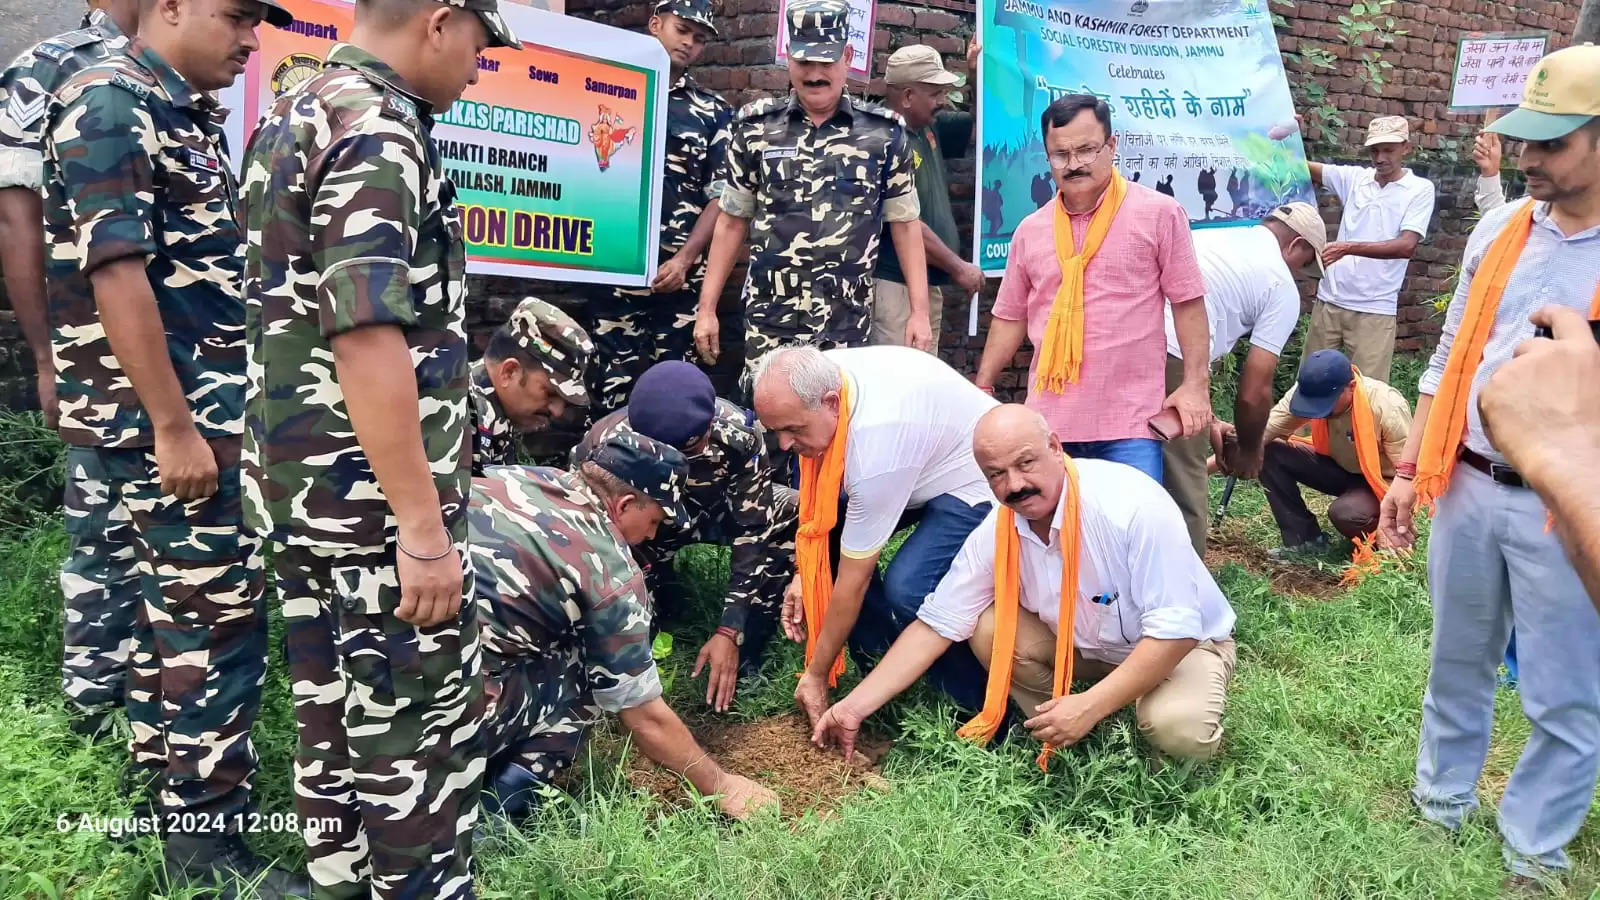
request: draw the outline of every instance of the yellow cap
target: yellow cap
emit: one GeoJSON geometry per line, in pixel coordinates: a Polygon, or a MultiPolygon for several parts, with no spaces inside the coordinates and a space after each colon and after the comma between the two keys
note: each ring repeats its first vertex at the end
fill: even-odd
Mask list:
{"type": "Polygon", "coordinates": [[[1487,130],[1513,138],[1536,141],[1551,140],[1563,137],[1600,115],[1600,47],[1587,42],[1550,53],[1538,62],[1526,81],[1523,101],[1518,108],[1490,125],[1487,130]]]}

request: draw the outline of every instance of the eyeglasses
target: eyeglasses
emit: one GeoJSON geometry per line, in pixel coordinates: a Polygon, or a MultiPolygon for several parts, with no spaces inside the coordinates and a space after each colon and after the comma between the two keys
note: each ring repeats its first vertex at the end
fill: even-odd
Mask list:
{"type": "Polygon", "coordinates": [[[1065,150],[1052,151],[1046,155],[1050,165],[1055,168],[1067,168],[1080,160],[1086,163],[1091,162],[1109,145],[1109,140],[1096,145],[1085,145],[1065,150]]]}

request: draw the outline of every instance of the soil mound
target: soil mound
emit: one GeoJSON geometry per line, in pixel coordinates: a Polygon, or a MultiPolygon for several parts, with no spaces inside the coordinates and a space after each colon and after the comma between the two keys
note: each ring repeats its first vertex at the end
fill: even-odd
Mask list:
{"type": "Polygon", "coordinates": [[[1224,533],[1214,533],[1208,538],[1204,562],[1212,572],[1231,562],[1269,580],[1274,591],[1280,594],[1303,596],[1319,600],[1330,599],[1342,591],[1341,581],[1342,571],[1326,566],[1320,567],[1294,562],[1279,562],[1268,556],[1266,549],[1242,536],[1224,533]]]}

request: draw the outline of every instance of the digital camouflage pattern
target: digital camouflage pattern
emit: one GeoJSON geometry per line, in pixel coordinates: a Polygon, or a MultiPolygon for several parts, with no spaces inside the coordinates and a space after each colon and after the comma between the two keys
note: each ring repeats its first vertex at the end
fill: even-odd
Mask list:
{"type": "Polygon", "coordinates": [[[197,91],[152,50],[134,40],[127,51],[77,73],[59,89],[51,106],[46,162],[47,283],[62,437],[72,445],[145,448],[154,444],[150,420],[108,346],[87,279],[70,277],[134,255],[144,257],[167,338],[170,359],[202,437],[215,438],[241,433],[245,367],[243,307],[239,294],[241,232],[235,222],[236,189],[221,128],[227,113],[208,95],[197,91]]]}
{"type": "Polygon", "coordinates": [[[650,647],[650,601],[641,572],[610,519],[605,504],[578,473],[549,468],[504,467],[474,480],[469,520],[472,591],[483,626],[484,663],[490,685],[489,754],[497,763],[518,762],[546,780],[570,762],[587,726],[602,714],[639,706],[661,695],[662,687],[650,647]]]}
{"type": "MultiPolygon", "coordinates": [[[[731,575],[720,624],[743,632],[751,617],[776,617],[784,589],[793,576],[794,539],[798,513],[798,495],[793,489],[777,483],[767,452],[763,429],[746,411],[726,400],[718,399],[705,447],[686,454],[685,504],[688,514],[684,523],[663,524],[656,538],[634,549],[649,570],[647,578],[659,571],[670,571],[676,551],[691,544],[708,542],[731,546],[731,575]]],[[[626,410],[618,410],[595,423],[572,454],[574,466],[591,452],[591,448],[627,426],[626,410]]]]}
{"type": "MultiPolygon", "coordinates": [[[[84,713],[101,714],[122,705],[129,656],[141,591],[130,517],[115,486],[106,482],[93,450],[73,447],[69,452],[63,506],[69,545],[60,580],[64,603],[63,689],[75,706],[84,713]]],[[[128,41],[107,13],[92,9],[80,29],[47,39],[22,52],[0,76],[0,188],[43,189],[46,130],[51,99],[68,77],[123,50],[128,41]]],[[[80,272],[68,277],[82,279],[80,272]]]]}
{"type": "Polygon", "coordinates": [[[918,219],[911,153],[902,119],[883,108],[842,97],[835,115],[821,126],[813,125],[793,94],[786,99],[762,99],[742,108],[731,128],[727,184],[720,199],[724,213],[752,220],[750,269],[745,284],[746,359],[752,363],[768,345],[831,342],[835,347],[866,342],[870,332],[873,277],[883,223],[918,219]]]}
{"type": "MultiPolygon", "coordinates": [[[[273,567],[283,612],[286,650],[299,735],[295,764],[295,804],[302,821],[319,824],[304,830],[308,871],[320,898],[472,898],[471,846],[484,767],[483,721],[485,700],[477,610],[464,601],[458,618],[436,626],[414,627],[393,615],[400,601],[393,551],[357,553],[331,548],[288,546],[277,549],[273,567]]],[[[459,543],[465,595],[467,548],[459,543]]]]}
{"type": "Polygon", "coordinates": [[[468,351],[464,328],[465,252],[455,195],[431,138],[432,112],[388,66],[357,47],[342,43],[330,51],[325,70],[275,101],[252,138],[245,162],[243,209],[248,239],[244,278],[251,382],[245,443],[247,524],[276,543],[366,549],[385,546],[397,525],[356,437],[334,371],[330,339],[350,330],[371,324],[399,326],[411,351],[420,406],[423,445],[441,502],[443,521],[457,542],[463,538],[465,498],[470,476],[471,436],[468,427],[468,351]]]}
{"type": "Polygon", "coordinates": [[[487,467],[516,464],[520,434],[505,413],[483,361],[479,360],[471,366],[468,397],[471,415],[472,445],[471,473],[474,477],[481,476],[487,467]]]}
{"type": "Polygon", "coordinates": [[[42,188],[44,179],[45,132],[51,98],[68,77],[85,68],[123,51],[129,41],[104,10],[90,10],[80,29],[53,37],[39,43],[18,55],[0,76],[0,188],[13,187],[42,188]]]}
{"type": "MultiPolygon", "coordinates": [[[[595,418],[625,406],[634,381],[651,365],[665,360],[688,359],[693,348],[693,325],[706,266],[704,253],[688,273],[682,290],[657,295],[648,289],[599,288],[589,307],[594,321],[593,336],[598,352],[589,380],[595,418]]],[[[685,73],[674,83],[668,94],[667,143],[663,183],[660,258],[664,262],[676,254],[687,242],[705,208],[723,193],[732,107],[685,73]]],[[[656,8],[688,18],[690,9],[701,5],[678,0],[656,8]]]]}
{"type": "Polygon", "coordinates": [[[126,688],[134,761],[152,771],[165,770],[159,797],[164,811],[208,815],[186,821],[200,831],[221,827],[246,808],[257,759],[250,738],[266,667],[266,630],[259,544],[241,533],[238,462],[243,380],[243,314],[237,280],[241,235],[234,221],[235,194],[220,129],[224,113],[151,50],[134,41],[125,56],[114,56],[74,74],[58,89],[51,104],[46,145],[46,226],[58,383],[62,385],[63,435],[93,446],[94,479],[125,506],[147,591],[135,622],[126,688]],[[183,502],[161,492],[148,419],[107,346],[88,284],[55,277],[136,256],[144,262],[167,339],[171,363],[219,467],[219,490],[209,498],[183,502]]]}
{"type": "Polygon", "coordinates": [[[399,326],[410,348],[420,405],[422,442],[441,502],[443,520],[463,555],[470,458],[467,346],[464,333],[465,255],[455,198],[430,137],[432,110],[384,63],[359,48],[344,43],[331,49],[324,71],[277,99],[252,138],[245,162],[244,216],[249,238],[245,275],[251,382],[246,439],[247,505],[250,524],[279,544],[276,557],[300,739],[294,792],[302,820],[337,822],[332,830],[307,830],[308,870],[321,896],[373,897],[471,897],[471,840],[483,767],[481,736],[483,699],[476,617],[468,603],[458,620],[420,629],[398,619],[399,587],[392,547],[393,516],[354,434],[333,368],[330,340],[366,324],[399,326]]]}

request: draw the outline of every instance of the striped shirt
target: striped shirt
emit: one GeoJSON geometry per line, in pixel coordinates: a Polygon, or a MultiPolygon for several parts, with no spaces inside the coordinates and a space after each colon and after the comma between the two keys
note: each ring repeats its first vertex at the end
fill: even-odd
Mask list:
{"type": "MultiPolygon", "coordinates": [[[[1059,393],[1034,390],[1040,345],[1062,277],[1054,242],[1055,199],[1020,222],[1011,241],[1007,268],[992,312],[997,319],[1027,322],[1027,335],[1036,351],[1029,370],[1027,405],[1041,413],[1062,442],[1081,442],[1153,437],[1147,421],[1160,412],[1165,396],[1166,343],[1163,317],[1167,298],[1176,303],[1197,301],[1207,291],[1184,210],[1174,199],[1132,182],[1097,255],[1089,262],[1084,281],[1084,348],[1079,380],[1059,393]]],[[[1082,248],[1094,213],[1070,216],[1075,242],[1082,248]]]]}
{"type": "MultiPolygon", "coordinates": [[[[1549,203],[1537,203],[1530,235],[1503,293],[1480,366],[1474,376],[1468,403],[1468,427],[1465,446],[1478,454],[1503,463],[1504,458],[1487,439],[1478,409],[1478,393],[1500,365],[1512,358],[1516,346],[1533,337],[1532,313],[1545,305],[1563,305],[1588,313],[1600,280],[1600,225],[1567,237],[1549,217],[1549,203]]],[[[1453,342],[1465,314],[1470,283],[1497,234],[1524,204],[1516,201],[1486,214],[1470,236],[1458,286],[1451,303],[1441,338],[1418,388],[1422,394],[1431,395],[1437,392],[1453,342]]]]}

